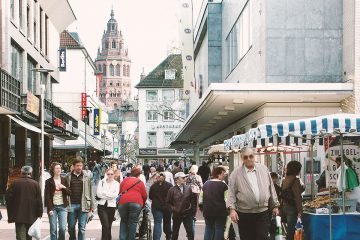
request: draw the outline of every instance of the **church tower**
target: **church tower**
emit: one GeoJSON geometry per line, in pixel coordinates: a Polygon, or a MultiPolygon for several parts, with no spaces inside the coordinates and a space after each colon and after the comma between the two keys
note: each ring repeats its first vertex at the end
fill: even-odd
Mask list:
{"type": "Polygon", "coordinates": [[[103,73],[102,81],[99,84],[100,88],[99,95],[100,100],[108,107],[112,109],[115,109],[120,107],[124,101],[130,100],[131,94],[131,80],[130,75],[131,61],[128,54],[128,50],[124,46],[124,39],[121,30],[119,30],[117,21],[114,17],[114,10],[111,10],[110,18],[107,24],[107,27],[103,34],[102,39],[101,47],[99,47],[95,63],[99,71],[103,73]]]}

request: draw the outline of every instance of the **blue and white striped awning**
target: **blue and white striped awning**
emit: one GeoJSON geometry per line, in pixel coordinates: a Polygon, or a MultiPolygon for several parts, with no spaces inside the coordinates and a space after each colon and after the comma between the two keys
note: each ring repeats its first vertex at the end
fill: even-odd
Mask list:
{"type": "Polygon", "coordinates": [[[259,145],[255,142],[261,142],[261,146],[264,140],[272,142],[274,139],[278,142],[286,142],[295,136],[301,137],[302,136],[315,136],[323,134],[332,134],[336,130],[342,133],[360,133],[360,115],[354,114],[335,114],[333,115],[323,116],[312,118],[281,122],[261,125],[256,128],[250,129],[247,133],[234,136],[230,139],[224,141],[224,146],[225,150],[238,149],[247,146],[259,145]]]}

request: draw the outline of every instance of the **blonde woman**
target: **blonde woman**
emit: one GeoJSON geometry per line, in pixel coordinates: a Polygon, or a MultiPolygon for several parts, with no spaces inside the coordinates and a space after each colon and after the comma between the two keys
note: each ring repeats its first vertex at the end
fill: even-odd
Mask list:
{"type": "Polygon", "coordinates": [[[102,235],[101,240],[112,240],[111,233],[111,229],[114,218],[116,207],[116,199],[118,195],[120,186],[119,182],[114,179],[114,171],[111,167],[105,171],[106,177],[99,182],[96,195],[98,200],[98,213],[102,227],[102,235]]]}

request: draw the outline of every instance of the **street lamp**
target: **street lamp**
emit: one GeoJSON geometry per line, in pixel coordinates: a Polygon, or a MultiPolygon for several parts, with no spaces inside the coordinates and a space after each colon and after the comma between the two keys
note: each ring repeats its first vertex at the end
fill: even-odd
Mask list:
{"type": "MultiPolygon", "coordinates": [[[[41,95],[41,171],[40,169],[41,177],[41,193],[42,199],[44,196],[44,189],[45,185],[44,172],[44,109],[44,102],[46,86],[46,82],[40,82],[41,88],[41,92],[40,97],[41,95]]],[[[41,73],[45,73],[47,74],[54,71],[53,69],[39,68],[34,68],[30,71],[41,73]]],[[[41,77],[40,80],[41,81],[41,77]]]]}

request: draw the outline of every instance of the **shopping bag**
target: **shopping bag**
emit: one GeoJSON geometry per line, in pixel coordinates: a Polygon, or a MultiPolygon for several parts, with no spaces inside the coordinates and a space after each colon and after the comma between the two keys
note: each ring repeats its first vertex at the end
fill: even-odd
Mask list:
{"type": "Polygon", "coordinates": [[[349,167],[346,169],[346,190],[350,190],[351,191],[355,188],[359,186],[359,182],[357,174],[353,168],[349,167]]]}
{"type": "Polygon", "coordinates": [[[275,219],[276,225],[275,236],[275,240],[281,240],[283,239],[282,232],[281,218],[280,216],[276,216],[275,219]]]}
{"type": "Polygon", "coordinates": [[[303,238],[303,234],[304,232],[302,223],[301,218],[298,218],[296,225],[295,224],[295,229],[294,240],[302,240],[303,238]]]}
{"type": "Polygon", "coordinates": [[[232,223],[231,219],[228,215],[227,220],[225,225],[224,238],[225,239],[229,239],[229,233],[230,227],[232,223]]]}
{"type": "Polygon", "coordinates": [[[36,240],[40,240],[41,238],[41,224],[42,222],[40,218],[38,218],[30,227],[28,231],[28,235],[36,239],[36,240]]]}

